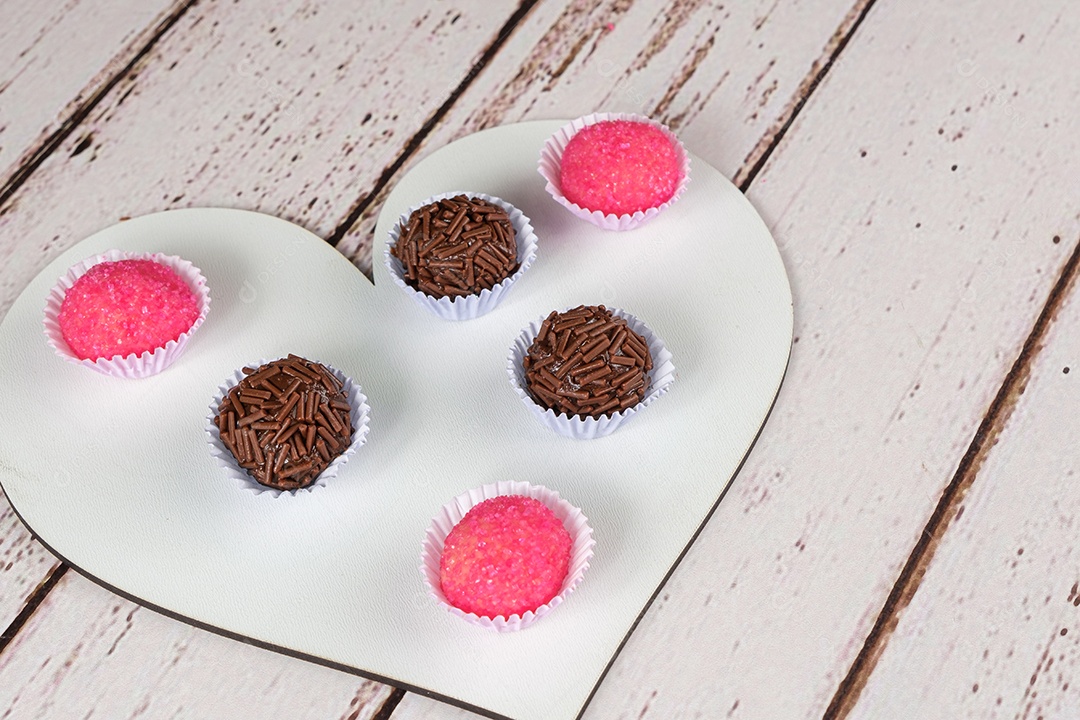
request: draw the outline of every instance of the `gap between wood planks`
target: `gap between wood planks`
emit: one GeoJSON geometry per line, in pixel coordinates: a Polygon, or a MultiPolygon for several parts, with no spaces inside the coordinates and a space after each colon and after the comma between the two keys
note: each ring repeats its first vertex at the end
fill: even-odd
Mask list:
{"type": "Polygon", "coordinates": [[[405,696],[405,691],[399,688],[394,688],[377,712],[372,716],[370,720],[389,720],[398,705],[405,696]]]}
{"type": "Polygon", "coordinates": [[[733,179],[734,184],[745,194],[785,136],[795,120],[863,22],[877,0],[857,0],[828,42],[820,58],[813,63],[811,68],[781,115],[769,128],[746,158],[733,179]]]}
{"type": "Polygon", "coordinates": [[[1080,262],[1080,238],[1064,264],[1031,331],[1026,339],[1018,356],[990,405],[970,444],[910,555],[860,651],[825,712],[824,720],[841,720],[850,714],[899,622],[899,616],[912,600],[951,522],[955,518],[985,459],[998,440],[1028,382],[1034,361],[1041,350],[1047,333],[1057,314],[1076,284],[1080,262]]]}
{"type": "Polygon", "coordinates": [[[33,614],[49,593],[66,573],[70,567],[66,564],[61,562],[56,565],[27,599],[22,609],[5,630],[0,635],[0,655],[7,647],[33,614]]]}
{"type": "Polygon", "coordinates": [[[82,103],[78,104],[54,131],[29,149],[12,174],[0,188],[0,216],[8,210],[5,205],[31,175],[75,130],[93,110],[115,87],[125,77],[144,59],[161,39],[199,0],[180,0],[161,17],[141,46],[130,45],[119,53],[122,62],[122,55],[129,54],[128,60],[115,72],[90,93],[82,103]]]}
{"type": "Polygon", "coordinates": [[[480,57],[458,85],[439,108],[430,116],[424,124],[407,142],[399,155],[390,165],[386,166],[370,192],[355,203],[344,219],[326,239],[328,243],[336,247],[367,209],[420,146],[423,141],[443,118],[480,73],[503,46],[515,29],[528,15],[540,0],[522,0],[492,41],[487,45],[480,57]]]}
{"type": "MultiPolygon", "coordinates": [[[[857,0],[826,45],[820,58],[814,62],[785,109],[749,154],[733,178],[734,184],[745,193],[787,133],[796,118],[843,51],[877,0],[857,0]]],[[[410,139],[394,162],[387,166],[371,191],[361,198],[326,240],[335,248],[413,154],[502,46],[516,27],[529,13],[538,0],[525,0],[511,16],[497,36],[463,80],[440,107],[410,139]]]]}

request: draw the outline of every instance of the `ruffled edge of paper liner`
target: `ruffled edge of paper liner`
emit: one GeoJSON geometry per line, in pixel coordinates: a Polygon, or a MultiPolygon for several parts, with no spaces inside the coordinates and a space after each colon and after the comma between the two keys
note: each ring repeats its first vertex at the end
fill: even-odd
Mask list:
{"type": "MultiPolygon", "coordinates": [[[[536,337],[546,317],[533,322],[522,331],[511,347],[507,363],[507,372],[515,393],[541,423],[558,434],[575,439],[583,440],[599,438],[610,434],[641,412],[669,390],[675,379],[675,369],[672,356],[661,339],[638,318],[622,310],[608,307],[613,315],[625,319],[629,328],[642,336],[648,346],[653,362],[653,369],[649,372],[650,382],[650,391],[639,403],[621,411],[603,415],[599,418],[566,415],[537,404],[528,391],[524,375],[523,360],[536,337]]],[[[558,312],[565,312],[571,308],[567,308],[558,312]]]]}
{"type": "Polygon", "coordinates": [[[521,210],[500,198],[482,193],[455,191],[435,195],[407,209],[389,231],[389,239],[384,249],[384,264],[394,283],[425,308],[442,319],[457,321],[473,319],[484,315],[493,310],[536,259],[538,247],[538,240],[530,220],[521,210]],[[458,195],[464,195],[485,200],[503,208],[506,212],[515,231],[519,268],[507,278],[488,289],[481,290],[479,294],[465,296],[434,298],[408,285],[405,280],[403,264],[391,254],[390,250],[398,241],[402,230],[412,213],[426,205],[458,195]]]}
{"type": "Polygon", "coordinates": [[[50,346],[58,356],[69,362],[115,377],[128,379],[145,378],[162,372],[180,357],[193,335],[204,322],[210,308],[210,295],[206,280],[201,271],[190,262],[179,257],[155,253],[109,250],[104,253],[83,260],[70,267],[51,289],[44,308],[44,333],[50,346]],[[199,300],[200,313],[189,329],[175,339],[152,351],[145,351],[140,355],[132,354],[94,360],[78,358],[71,350],[59,326],[58,317],[64,298],[75,282],[94,266],[104,262],[115,262],[121,260],[151,260],[171,269],[181,277],[199,300]]]}
{"type": "Polygon", "coordinates": [[[690,157],[681,141],[666,125],[641,115],[625,113],[595,113],[575,119],[557,130],[545,143],[541,151],[537,172],[546,180],[545,189],[554,199],[577,217],[605,230],[624,231],[633,229],[649,221],[675,203],[684,192],[690,180],[690,157]],[[592,211],[569,200],[562,193],[560,179],[561,159],[567,145],[575,134],[585,127],[601,122],[622,120],[647,123],[662,130],[681,156],[681,175],[680,182],[669,200],[657,206],[622,215],[606,214],[598,210],[592,211]]]}
{"type": "MultiPolygon", "coordinates": [[[[239,465],[235,457],[220,439],[220,432],[214,421],[221,402],[230,390],[244,378],[243,368],[237,368],[226,380],[219,384],[209,407],[205,429],[210,452],[227,476],[236,481],[242,489],[259,494],[269,494],[274,497],[301,495],[325,485],[327,480],[336,477],[341,468],[366,441],[369,429],[370,408],[360,386],[342,372],[329,364],[322,363],[343,385],[343,389],[350,405],[351,419],[356,426],[349,446],[328,465],[310,485],[292,490],[281,490],[261,485],[239,465]]],[[[273,360],[261,359],[248,367],[262,367],[273,360]]]]}
{"type": "Polygon", "coordinates": [[[446,610],[472,624],[499,632],[510,632],[523,629],[548,614],[564,602],[582,580],[592,558],[595,544],[587,518],[580,509],[560,497],[557,492],[548,488],[521,481],[501,481],[470,490],[457,496],[434,516],[423,540],[420,569],[430,596],[446,610]],[[474,506],[486,500],[505,495],[526,496],[540,501],[553,512],[570,534],[572,542],[568,571],[558,595],[534,610],[518,615],[488,617],[465,612],[449,603],[442,592],[440,578],[440,561],[446,537],[474,506]]]}

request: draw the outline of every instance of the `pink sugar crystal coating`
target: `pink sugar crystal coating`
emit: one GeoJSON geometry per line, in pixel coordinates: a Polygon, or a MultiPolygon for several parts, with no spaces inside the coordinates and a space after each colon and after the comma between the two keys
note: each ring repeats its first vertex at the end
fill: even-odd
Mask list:
{"type": "Polygon", "coordinates": [[[563,195],[572,202],[586,209],[616,215],[630,214],[663,204],[672,198],[682,177],[681,157],[671,140],[657,127],[647,123],[624,120],[600,122],[583,128],[572,137],[564,150],[560,164],[560,184],[563,195]]]}
{"type": "Polygon", "coordinates": [[[172,269],[151,260],[123,260],[96,264],[80,277],[66,293],[57,318],[63,337],[74,354],[81,359],[95,360],[153,351],[189,330],[200,314],[199,301],[187,284],[172,269]]]}
{"type": "Polygon", "coordinates": [[[568,570],[572,542],[568,532],[553,512],[538,500],[522,496],[500,496],[482,502],[472,508],[447,536],[440,562],[440,580],[442,591],[449,602],[464,611],[487,617],[519,615],[545,604],[559,593],[568,570]]]}

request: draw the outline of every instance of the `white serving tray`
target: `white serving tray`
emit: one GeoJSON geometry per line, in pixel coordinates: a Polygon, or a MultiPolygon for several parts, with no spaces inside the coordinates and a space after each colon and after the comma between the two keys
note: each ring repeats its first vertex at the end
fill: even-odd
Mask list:
{"type": "Polygon", "coordinates": [[[60,255],[19,296],[0,326],[0,438],[0,482],[14,508],[39,539],[77,569],[123,595],[189,622],[295,655],[423,692],[498,718],[560,720],[578,716],[629,632],[710,514],[754,441],[780,387],[792,342],[792,299],[782,261],[766,226],[745,198],[716,170],[694,157],[691,186],[678,203],[651,223],[628,233],[606,233],[574,218],[546,194],[535,166],[542,142],[563,122],[532,122],[476,133],[437,151],[416,166],[390,194],[377,227],[374,258],[381,258],[388,227],[405,207],[440,191],[463,188],[503,197],[531,217],[541,244],[536,262],[495,312],[460,324],[432,317],[391,282],[378,261],[374,287],[338,252],[304,229],[273,217],[231,209],[182,210],[137,218],[103,230],[60,255]],[[527,630],[505,635],[483,630],[443,611],[426,594],[418,567],[421,544],[432,514],[463,490],[499,480],[522,480],[550,487],[586,512],[598,541],[592,567],[566,603],[527,630]],[[336,366],[360,383],[372,407],[369,440],[327,487],[296,496],[246,492],[221,472],[208,451],[202,425],[216,386],[239,365],[292,352],[336,366]],[[63,361],[50,350],[42,333],[42,310],[50,286],[74,262],[110,248],[165,252],[189,259],[204,271],[213,300],[208,318],[178,362],[159,376],[132,381],[110,378],[63,361]],[[667,343],[679,373],[672,391],[611,437],[580,442],[556,435],[535,420],[511,390],[505,368],[508,349],[522,327],[551,310],[581,303],[614,305],[638,316],[667,343]]]}

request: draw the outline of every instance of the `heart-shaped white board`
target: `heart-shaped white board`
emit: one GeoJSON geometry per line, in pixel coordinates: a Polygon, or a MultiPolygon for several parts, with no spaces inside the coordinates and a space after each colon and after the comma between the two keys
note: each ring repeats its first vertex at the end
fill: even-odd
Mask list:
{"type": "Polygon", "coordinates": [[[59,256],[21,294],[0,326],[0,379],[5,411],[0,417],[0,480],[12,505],[36,535],[73,566],[120,593],[185,620],[286,652],[416,689],[497,717],[558,719],[578,716],[622,642],[718,501],[761,429],[783,378],[792,338],[792,300],[782,261],[767,228],[749,203],[721,174],[696,157],[686,196],[651,223],[628,233],[603,232],[574,218],[547,195],[535,167],[541,143],[562,123],[534,122],[483,131],[446,146],[417,165],[389,195],[376,232],[374,288],[332,247],[301,228],[268,216],[234,210],[183,210],[142,217],[102,230],[59,256]],[[581,586],[551,615],[519,633],[497,634],[465,623],[441,609],[426,595],[418,568],[421,543],[430,519],[442,505],[468,488],[504,479],[547,485],[584,510],[594,529],[597,552],[581,586]],[[372,407],[370,439],[327,487],[295,496],[252,493],[226,478],[210,457],[202,427],[215,387],[240,365],[290,352],[335,365],[360,383],[372,407]],[[179,362],[158,376],[132,381],[109,378],[56,357],[42,335],[42,310],[49,289],[69,265],[110,248],[176,253],[202,268],[212,292],[212,310],[179,362]],[[637,315],[667,343],[679,373],[671,392],[608,438],[583,442],[560,437],[538,424],[513,393],[505,369],[507,351],[522,327],[552,310],[583,303],[615,306],[637,315]],[[457,189],[500,195],[531,217],[541,244],[537,261],[495,312],[458,324],[431,316],[391,282],[381,262],[387,230],[404,209],[435,193],[457,189]]]}

